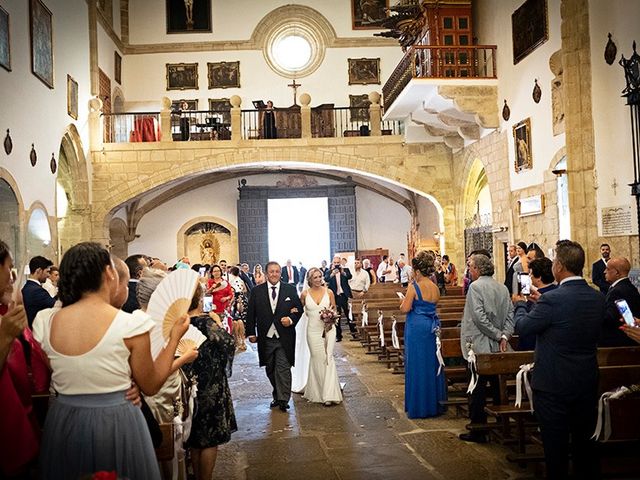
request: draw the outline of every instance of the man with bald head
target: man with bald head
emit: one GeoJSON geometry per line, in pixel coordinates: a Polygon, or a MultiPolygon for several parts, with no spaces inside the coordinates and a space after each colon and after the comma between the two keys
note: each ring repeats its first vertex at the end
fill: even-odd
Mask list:
{"type": "Polygon", "coordinates": [[[598,345],[602,347],[633,346],[635,343],[620,330],[621,322],[621,316],[614,301],[622,299],[626,300],[635,318],[640,316],[640,294],[637,289],[631,282],[628,275],[631,268],[630,263],[625,257],[613,257],[608,260],[604,273],[606,282],[611,285],[606,295],[605,304],[605,317],[600,338],[598,345]]]}
{"type": "Polygon", "coordinates": [[[129,269],[126,263],[118,257],[112,255],[111,258],[119,277],[119,281],[116,290],[111,292],[110,299],[110,303],[114,308],[121,309],[127,300],[129,293],[129,282],[130,278],[129,269]]]}

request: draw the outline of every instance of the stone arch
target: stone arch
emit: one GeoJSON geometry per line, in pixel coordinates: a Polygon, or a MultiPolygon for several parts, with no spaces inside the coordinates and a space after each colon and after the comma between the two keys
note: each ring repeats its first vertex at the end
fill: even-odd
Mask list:
{"type": "Polygon", "coordinates": [[[267,40],[269,35],[273,28],[284,22],[299,22],[313,26],[316,31],[320,34],[325,45],[329,47],[333,45],[337,37],[336,32],[331,23],[318,11],[310,7],[301,5],[286,5],[277,8],[271,11],[260,20],[252,33],[250,41],[258,47],[262,47],[267,40]]]}
{"type": "Polygon", "coordinates": [[[215,223],[224,227],[230,232],[231,242],[231,248],[235,256],[231,258],[227,258],[228,264],[232,264],[237,263],[239,257],[238,248],[238,230],[236,226],[221,218],[212,216],[199,216],[191,219],[184,223],[178,231],[176,240],[177,250],[176,258],[180,258],[184,256],[188,256],[187,231],[197,224],[205,222],[215,223]]]}
{"type": "MultiPolygon", "coordinates": [[[[57,187],[62,189],[67,202],[67,212],[60,212],[56,207],[56,213],[59,219],[57,225],[59,244],[58,254],[61,256],[69,247],[79,242],[90,238],[90,224],[88,220],[90,215],[88,168],[81,139],[75,126],[71,123],[66,129],[61,141],[59,153],[59,162],[57,180],[57,187]]],[[[62,192],[56,194],[61,196],[62,192]]]]}
{"type": "Polygon", "coordinates": [[[113,113],[120,113],[124,112],[124,108],[125,98],[123,93],[120,87],[117,86],[113,88],[112,96],[113,100],[113,113]]]}
{"type": "Polygon", "coordinates": [[[24,204],[17,182],[10,172],[4,168],[0,167],[0,198],[0,206],[3,206],[0,216],[0,238],[8,244],[14,256],[14,261],[16,265],[21,266],[25,264],[24,228],[26,215],[24,204]],[[6,220],[3,215],[7,215],[6,220]]]}
{"type": "Polygon", "coordinates": [[[52,260],[55,264],[58,262],[57,252],[56,223],[56,217],[49,215],[46,207],[41,201],[34,201],[25,215],[25,254],[27,259],[37,255],[41,255],[52,260]],[[49,237],[43,245],[36,244],[35,238],[30,238],[33,233],[30,229],[31,220],[37,210],[41,210],[44,214],[47,224],[49,237]]]}
{"type": "Polygon", "coordinates": [[[109,244],[112,253],[122,259],[126,259],[128,256],[128,244],[127,240],[128,232],[128,228],[126,223],[122,218],[114,217],[111,221],[109,227],[109,244]]]}

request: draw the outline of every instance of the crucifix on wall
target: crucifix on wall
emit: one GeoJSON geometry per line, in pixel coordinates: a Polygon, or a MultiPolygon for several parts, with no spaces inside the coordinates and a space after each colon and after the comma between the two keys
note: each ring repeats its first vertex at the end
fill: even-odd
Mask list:
{"type": "Polygon", "coordinates": [[[289,87],[293,88],[293,105],[297,105],[297,88],[301,86],[301,84],[297,84],[295,78],[294,78],[292,83],[287,85],[289,87]]]}

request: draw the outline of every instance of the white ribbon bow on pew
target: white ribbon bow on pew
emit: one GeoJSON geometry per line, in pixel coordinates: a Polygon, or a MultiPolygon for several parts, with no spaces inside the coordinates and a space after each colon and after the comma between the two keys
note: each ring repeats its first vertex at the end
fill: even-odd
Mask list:
{"type": "Polygon", "coordinates": [[[395,349],[399,349],[400,347],[399,340],[396,327],[397,321],[395,317],[393,318],[392,329],[392,337],[391,335],[392,340],[392,344],[395,349]]]}
{"type": "Polygon", "coordinates": [[[619,399],[631,392],[627,387],[621,386],[615,390],[603,393],[599,399],[598,410],[598,416],[597,423],[594,434],[591,438],[597,440],[604,433],[603,442],[608,441],[611,435],[611,425],[609,401],[612,399],[619,399]]]}
{"type": "Polygon", "coordinates": [[[365,305],[363,304],[361,315],[361,323],[362,327],[368,326],[368,312],[366,309],[365,305]]]}
{"type": "Polygon", "coordinates": [[[349,323],[353,323],[353,319],[352,304],[350,301],[348,304],[348,319],[349,323]]]}
{"type": "Polygon", "coordinates": [[[440,375],[442,369],[445,365],[442,355],[441,348],[441,341],[440,336],[438,333],[436,336],[436,356],[439,363],[439,367],[438,370],[437,375],[440,375]]]}
{"type": "Polygon", "coordinates": [[[380,346],[383,347],[385,346],[384,335],[384,331],[383,326],[384,322],[383,321],[384,315],[382,311],[379,311],[379,315],[377,324],[379,328],[380,346]]]}
{"type": "Polygon", "coordinates": [[[521,407],[522,399],[522,387],[523,385],[530,403],[530,410],[532,413],[534,412],[532,391],[529,380],[529,373],[534,368],[534,363],[527,364],[521,365],[519,370],[516,376],[516,394],[515,407],[521,407]]]}
{"type": "Polygon", "coordinates": [[[471,346],[469,346],[468,354],[467,359],[469,368],[471,372],[471,377],[468,388],[467,393],[472,394],[478,382],[478,378],[476,362],[476,356],[471,346]]]}

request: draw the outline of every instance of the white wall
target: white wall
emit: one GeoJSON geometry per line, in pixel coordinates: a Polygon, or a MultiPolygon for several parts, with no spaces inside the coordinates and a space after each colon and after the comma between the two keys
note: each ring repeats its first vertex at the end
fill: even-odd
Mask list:
{"type": "MultiPolygon", "coordinates": [[[[150,212],[142,218],[137,230],[140,237],[128,245],[130,254],[142,252],[161,258],[168,262],[172,262],[178,257],[177,246],[177,233],[184,224],[199,216],[214,216],[237,226],[237,179],[231,179],[200,188],[177,197],[150,212]]],[[[357,225],[358,245],[360,249],[388,248],[394,256],[402,252],[406,252],[407,236],[410,226],[410,217],[408,211],[397,203],[370,191],[357,187],[356,192],[357,225]]],[[[264,175],[247,176],[248,185],[263,185],[274,186],[278,180],[283,180],[285,175],[264,175]]],[[[337,183],[323,178],[313,177],[322,185],[337,183]]],[[[437,224],[437,217],[433,222],[437,224]]]]}
{"type": "MultiPolygon", "coordinates": [[[[592,96],[597,178],[599,187],[597,191],[598,219],[598,228],[601,235],[601,208],[606,207],[628,205],[636,206],[634,199],[630,194],[629,184],[633,182],[633,164],[629,107],[625,105],[627,100],[620,95],[626,84],[623,69],[618,63],[622,54],[628,59],[633,53],[632,46],[633,40],[640,42],[640,29],[637,22],[640,17],[640,3],[636,0],[617,0],[611,2],[591,1],[589,13],[591,36],[592,96]],[[604,59],[604,51],[609,31],[618,49],[616,61],[609,66],[604,59]],[[612,186],[614,178],[618,186],[615,194],[612,186]]],[[[637,218],[633,215],[634,224],[637,218]]]]}
{"type": "Polygon", "coordinates": [[[63,134],[68,124],[74,124],[81,135],[84,151],[88,152],[88,101],[90,97],[88,20],[87,3],[83,0],[47,0],[46,4],[53,16],[54,90],[50,89],[31,73],[31,63],[29,21],[29,2],[0,0],[0,4],[10,14],[10,31],[12,72],[0,68],[0,96],[2,103],[0,110],[0,131],[3,139],[9,127],[14,147],[9,157],[0,148],[0,166],[8,170],[18,184],[26,208],[38,200],[44,204],[49,215],[55,215],[55,190],[56,176],[51,173],[49,165],[52,152],[57,159],[63,134]],[[79,116],[77,121],[67,115],[67,74],[71,75],[79,84],[79,116]],[[30,166],[29,157],[32,142],[38,155],[38,161],[35,167],[30,166]]]}
{"type": "MultiPolygon", "coordinates": [[[[565,144],[564,134],[553,136],[551,97],[551,82],[554,77],[549,67],[549,59],[553,53],[561,48],[560,23],[560,0],[547,0],[549,29],[549,39],[517,64],[513,65],[511,15],[522,4],[524,0],[477,0],[474,4],[476,9],[475,26],[479,44],[497,44],[498,107],[501,130],[506,130],[510,139],[508,143],[508,152],[510,160],[510,175],[511,189],[516,190],[543,183],[543,172],[549,168],[552,158],[565,144]],[[515,153],[512,131],[512,126],[528,117],[531,118],[532,154],[533,168],[519,173],[514,172],[515,153]],[[541,102],[537,105],[532,98],[535,78],[542,90],[541,102]],[[501,114],[505,98],[512,112],[509,121],[504,121],[501,114]]],[[[599,2],[609,4],[612,2],[599,2]]]]}

